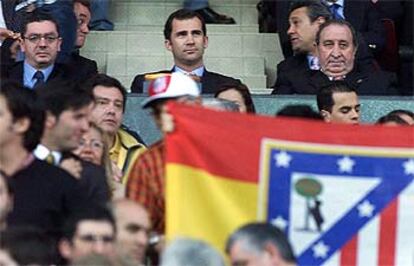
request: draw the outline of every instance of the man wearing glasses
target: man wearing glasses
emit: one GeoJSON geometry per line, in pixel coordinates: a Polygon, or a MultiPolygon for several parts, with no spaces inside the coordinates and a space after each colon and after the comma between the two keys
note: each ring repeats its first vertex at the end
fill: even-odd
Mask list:
{"type": "Polygon", "coordinates": [[[20,82],[27,87],[34,89],[53,79],[67,79],[74,78],[76,75],[69,75],[70,71],[65,70],[63,66],[55,62],[62,43],[62,39],[59,34],[59,29],[55,20],[51,17],[47,15],[34,12],[27,19],[21,33],[21,48],[25,55],[25,59],[24,62],[19,62],[11,66],[5,74],[7,78],[20,82]]]}

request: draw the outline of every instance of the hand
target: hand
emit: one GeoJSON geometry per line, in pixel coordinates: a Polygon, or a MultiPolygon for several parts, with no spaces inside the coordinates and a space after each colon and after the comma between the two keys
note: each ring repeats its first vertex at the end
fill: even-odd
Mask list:
{"type": "Polygon", "coordinates": [[[79,179],[81,178],[81,174],[82,168],[81,162],[73,158],[70,158],[62,160],[59,166],[63,169],[70,173],[72,175],[77,179],[79,179]]]}
{"type": "Polygon", "coordinates": [[[113,180],[119,183],[121,183],[123,174],[121,169],[118,167],[114,161],[111,161],[112,175],[113,180]]]}
{"type": "Polygon", "coordinates": [[[16,39],[20,37],[20,34],[18,33],[16,33],[12,31],[5,28],[0,28],[0,40],[2,41],[8,38],[11,38],[16,39]]]}

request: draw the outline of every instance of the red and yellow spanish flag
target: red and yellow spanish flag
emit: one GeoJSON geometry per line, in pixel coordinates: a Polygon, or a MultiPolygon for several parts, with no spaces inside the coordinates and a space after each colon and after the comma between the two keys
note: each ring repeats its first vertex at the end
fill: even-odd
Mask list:
{"type": "Polygon", "coordinates": [[[209,110],[199,107],[171,104],[169,106],[175,122],[175,131],[166,136],[166,232],[169,239],[178,236],[187,236],[203,239],[222,251],[228,235],[242,224],[257,220],[263,220],[267,218],[259,216],[259,177],[263,176],[262,157],[267,155],[263,151],[263,139],[274,139],[292,142],[342,145],[373,146],[386,142],[388,146],[406,148],[414,144],[412,132],[405,129],[400,130],[392,127],[336,125],[298,119],[278,118],[209,110]]]}

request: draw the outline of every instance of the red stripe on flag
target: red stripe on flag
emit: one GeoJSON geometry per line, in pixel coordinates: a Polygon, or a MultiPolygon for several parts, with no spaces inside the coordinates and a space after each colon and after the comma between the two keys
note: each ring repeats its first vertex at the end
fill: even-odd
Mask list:
{"type": "Polygon", "coordinates": [[[395,265],[395,256],[396,234],[397,219],[398,205],[398,199],[395,199],[385,208],[380,217],[380,234],[378,256],[379,256],[378,265],[395,265]]]}
{"type": "Polygon", "coordinates": [[[357,260],[358,240],[358,236],[356,233],[353,238],[349,240],[346,244],[341,250],[340,261],[340,265],[343,266],[353,266],[357,264],[357,260]]]}

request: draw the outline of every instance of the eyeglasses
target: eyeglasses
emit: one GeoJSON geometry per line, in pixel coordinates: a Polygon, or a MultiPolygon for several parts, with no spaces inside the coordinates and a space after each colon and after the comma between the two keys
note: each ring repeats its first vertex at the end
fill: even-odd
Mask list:
{"type": "Polygon", "coordinates": [[[25,39],[34,44],[38,44],[42,38],[43,39],[49,44],[51,44],[53,43],[61,37],[51,34],[44,35],[36,34],[31,34],[33,35],[25,36],[22,38],[25,39]]]}
{"type": "Polygon", "coordinates": [[[114,241],[114,237],[112,236],[107,235],[101,236],[89,234],[85,234],[87,235],[83,235],[77,236],[81,241],[92,244],[93,243],[100,241],[106,244],[113,243],[114,241]]]}
{"type": "Polygon", "coordinates": [[[81,139],[79,145],[81,148],[85,148],[87,146],[91,148],[91,149],[98,150],[102,150],[104,147],[104,143],[101,141],[94,139],[93,139],[90,141],[84,140],[86,139],[81,139]]]}

